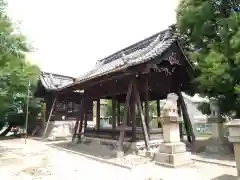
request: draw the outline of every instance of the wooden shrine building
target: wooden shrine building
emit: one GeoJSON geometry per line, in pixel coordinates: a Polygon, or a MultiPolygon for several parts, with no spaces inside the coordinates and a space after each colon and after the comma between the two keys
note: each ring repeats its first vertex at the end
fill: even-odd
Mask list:
{"type": "MultiPolygon", "coordinates": [[[[43,113],[42,117],[46,123],[48,120],[50,123],[49,129],[51,125],[55,127],[63,125],[72,126],[75,122],[75,121],[79,116],[79,108],[81,100],[83,94],[79,91],[75,91],[67,93],[58,93],[58,89],[70,84],[74,83],[75,79],[71,77],[45,72],[41,72],[38,83],[37,89],[35,93],[35,97],[43,99],[43,113]]],[[[92,104],[88,104],[88,119],[92,120],[92,104]]],[[[43,124],[42,128],[46,127],[43,124]]],[[[69,127],[70,131],[71,134],[71,127],[69,127]]]]}
{"type": "MultiPolygon", "coordinates": [[[[183,117],[185,121],[186,129],[192,137],[188,137],[190,142],[193,137],[191,125],[183,98],[181,92],[186,90],[188,88],[191,81],[193,69],[191,64],[184,54],[172,27],[171,27],[154,35],[146,39],[119,51],[97,62],[96,66],[89,72],[75,80],[73,83],[58,89],[58,91],[64,94],[78,90],[84,90],[82,105],[83,108],[85,100],[97,101],[97,124],[96,131],[100,132],[99,102],[99,99],[111,99],[113,108],[112,117],[112,129],[113,136],[118,138],[120,145],[123,143],[124,136],[127,131],[127,122],[129,122],[132,139],[136,139],[137,128],[137,123],[141,124],[142,134],[143,132],[146,146],[148,146],[151,129],[149,126],[149,101],[157,101],[158,111],[158,116],[160,116],[159,100],[166,98],[168,93],[176,93],[179,97],[179,106],[182,111],[183,117]],[[124,116],[122,122],[118,122],[119,103],[124,103],[124,116]],[[137,122],[136,117],[137,113],[139,115],[141,123],[137,122]],[[143,103],[145,107],[143,109],[143,103]]],[[[76,122],[76,134],[84,134],[83,118],[83,114],[79,119],[80,125],[76,122]]]]}

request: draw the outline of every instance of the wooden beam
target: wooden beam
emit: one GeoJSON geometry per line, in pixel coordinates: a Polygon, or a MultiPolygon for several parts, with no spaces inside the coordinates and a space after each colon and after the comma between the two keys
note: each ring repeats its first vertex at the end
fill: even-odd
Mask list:
{"type": "Polygon", "coordinates": [[[107,82],[103,84],[98,84],[92,87],[90,87],[87,89],[85,89],[85,92],[86,96],[92,99],[95,98],[99,98],[99,97],[104,99],[105,97],[109,96],[111,97],[116,96],[120,94],[126,94],[126,92],[128,88],[127,83],[129,82],[126,80],[122,80],[121,82],[117,81],[117,82],[115,81],[107,82]],[[95,90],[98,89],[97,91],[95,90]]]}
{"type": "MultiPolygon", "coordinates": [[[[125,77],[116,81],[116,80],[105,82],[101,84],[100,83],[85,89],[85,95],[89,97],[90,98],[96,98],[100,97],[103,98],[117,96],[122,94],[126,95],[127,90],[128,88],[127,83],[129,79],[129,77],[125,77]],[[95,90],[98,89],[98,91],[95,90]]],[[[150,90],[156,90],[157,94],[161,94],[164,92],[165,95],[167,91],[168,93],[168,88],[170,79],[169,77],[164,75],[164,73],[152,73],[148,75],[141,75],[137,81],[138,81],[139,88],[140,87],[144,87],[144,84],[147,79],[148,86],[152,89],[150,90]],[[160,80],[164,81],[164,84],[159,83],[158,81],[162,81],[160,80]],[[159,92],[160,89],[163,92],[159,92]]],[[[145,88],[140,88],[142,89],[139,89],[140,96],[144,95],[145,91],[145,88]]],[[[145,99],[143,98],[141,97],[141,99],[145,99]]],[[[124,100],[125,102],[125,97],[124,100]]]]}
{"type": "Polygon", "coordinates": [[[51,110],[49,114],[46,126],[43,134],[42,138],[46,138],[45,137],[48,127],[52,114],[55,107],[56,102],[57,100],[58,94],[57,94],[54,99],[51,109],[51,110]]]}
{"type": "Polygon", "coordinates": [[[186,129],[188,140],[189,142],[194,143],[195,141],[195,135],[194,135],[192,126],[190,118],[188,114],[187,107],[184,101],[184,99],[180,90],[179,90],[177,94],[178,95],[181,106],[183,116],[184,124],[186,129]]]}
{"type": "Polygon", "coordinates": [[[103,75],[95,78],[91,80],[88,80],[88,79],[81,82],[77,82],[68,86],[62,88],[57,91],[62,92],[66,92],[79,89],[85,89],[89,87],[93,86],[97,84],[104,83],[108,81],[115,80],[128,76],[128,78],[137,72],[133,71],[132,71],[125,69],[120,72],[119,72],[108,74],[103,75]]]}
{"type": "Polygon", "coordinates": [[[96,114],[96,128],[98,134],[100,130],[100,99],[97,100],[96,114]]]}
{"type": "Polygon", "coordinates": [[[142,124],[144,135],[145,146],[148,151],[150,148],[149,137],[148,135],[146,123],[144,119],[144,115],[142,109],[142,107],[139,94],[136,84],[134,82],[133,87],[134,87],[133,91],[136,101],[138,109],[138,113],[139,112],[142,124]]]}
{"type": "Polygon", "coordinates": [[[132,80],[129,84],[129,85],[128,89],[125,103],[124,108],[124,115],[123,119],[122,126],[120,129],[119,143],[118,147],[121,152],[123,149],[123,144],[125,132],[126,128],[127,118],[129,108],[129,104],[130,98],[132,94],[133,83],[132,80]]]}

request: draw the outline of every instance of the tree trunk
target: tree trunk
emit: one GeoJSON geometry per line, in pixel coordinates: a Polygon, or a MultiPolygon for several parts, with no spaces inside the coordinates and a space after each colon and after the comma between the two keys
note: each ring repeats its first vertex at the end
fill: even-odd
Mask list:
{"type": "Polygon", "coordinates": [[[236,110],[236,114],[235,118],[238,119],[240,118],[240,110],[236,110]]]}
{"type": "Polygon", "coordinates": [[[0,135],[1,136],[6,136],[8,133],[8,131],[9,133],[12,128],[13,126],[14,125],[10,124],[5,131],[3,131],[0,135]]]}

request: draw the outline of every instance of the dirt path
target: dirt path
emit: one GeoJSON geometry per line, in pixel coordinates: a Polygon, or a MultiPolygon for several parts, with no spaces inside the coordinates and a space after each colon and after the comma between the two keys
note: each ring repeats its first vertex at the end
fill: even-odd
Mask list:
{"type": "Polygon", "coordinates": [[[40,142],[33,140],[28,140],[26,146],[23,139],[15,139],[11,140],[0,141],[0,179],[7,180],[53,180],[57,179],[59,180],[78,179],[85,180],[98,179],[111,180],[109,179],[122,180],[147,180],[173,180],[178,179],[193,180],[234,180],[237,173],[235,168],[221,166],[205,163],[195,162],[188,166],[180,168],[174,169],[153,165],[155,164],[146,164],[140,165],[132,169],[131,171],[120,167],[99,162],[68,152],[52,148],[42,142],[40,142]]]}
{"type": "Polygon", "coordinates": [[[51,180],[56,179],[61,180],[74,179],[76,176],[76,179],[120,179],[126,179],[128,174],[129,174],[128,170],[114,166],[109,165],[98,162],[73,154],[51,148],[38,142],[29,139],[27,145],[24,144],[24,140],[17,139],[13,140],[4,141],[0,142],[0,179],[9,180],[19,180],[42,179],[51,180]]]}

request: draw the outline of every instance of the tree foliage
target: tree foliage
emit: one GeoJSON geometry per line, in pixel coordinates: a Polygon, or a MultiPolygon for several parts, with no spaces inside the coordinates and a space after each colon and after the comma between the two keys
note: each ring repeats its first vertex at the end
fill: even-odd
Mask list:
{"type": "Polygon", "coordinates": [[[9,17],[6,12],[6,8],[7,4],[4,0],[0,0],[0,122],[6,121],[10,120],[6,116],[6,114],[11,115],[15,113],[20,109],[25,113],[25,108],[28,91],[31,98],[40,72],[38,67],[29,63],[26,59],[26,54],[31,52],[32,48],[27,41],[25,36],[18,31],[17,24],[14,24],[9,17]],[[29,86],[29,81],[31,85],[29,86]]]}
{"type": "Polygon", "coordinates": [[[240,88],[240,13],[233,11],[235,5],[233,0],[182,0],[179,5],[177,11],[177,24],[176,26],[184,48],[191,60],[193,60],[196,67],[196,77],[193,83],[196,87],[195,91],[207,96],[218,98],[221,108],[222,113],[229,113],[233,109],[238,117],[240,114],[240,94],[239,96],[240,88]]]}

